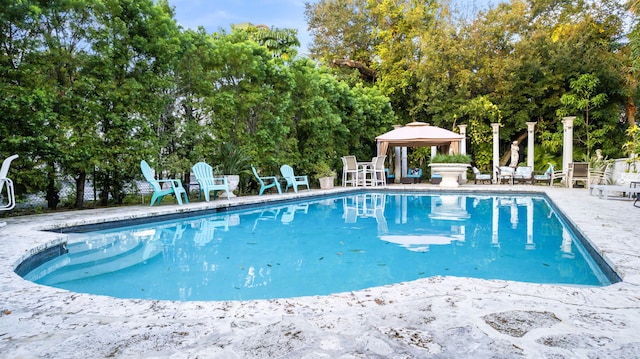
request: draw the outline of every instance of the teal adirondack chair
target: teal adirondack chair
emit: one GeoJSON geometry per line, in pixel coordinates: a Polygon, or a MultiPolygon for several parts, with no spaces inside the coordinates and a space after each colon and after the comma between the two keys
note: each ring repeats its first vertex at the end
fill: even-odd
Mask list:
{"type": "Polygon", "coordinates": [[[254,166],[252,166],[253,173],[257,180],[260,185],[259,195],[263,194],[265,190],[274,187],[275,187],[280,195],[282,193],[279,181],[278,181],[277,177],[273,176],[259,176],[254,166]]]}
{"type": "Polygon", "coordinates": [[[198,162],[191,168],[199,185],[200,192],[199,199],[204,192],[205,201],[209,202],[210,198],[210,192],[213,191],[213,198],[216,199],[218,190],[222,190],[226,191],[227,199],[230,199],[230,193],[228,185],[227,178],[223,177],[214,177],[212,166],[204,162],[198,162]]]}
{"type": "Polygon", "coordinates": [[[184,196],[184,202],[189,203],[186,191],[182,185],[181,180],[177,179],[158,180],[154,178],[152,171],[148,163],[143,159],[140,164],[142,172],[145,178],[151,186],[154,192],[151,199],[150,206],[161,203],[162,199],[165,195],[175,195],[178,204],[182,206],[182,200],[181,196],[184,196]],[[163,183],[168,183],[170,187],[163,189],[162,186],[163,183]]]}
{"type": "Polygon", "coordinates": [[[280,169],[282,176],[287,180],[287,185],[285,191],[286,193],[291,186],[297,194],[298,190],[298,186],[306,185],[308,190],[310,191],[308,180],[308,178],[306,175],[302,176],[297,176],[295,175],[292,167],[288,165],[283,165],[280,169]]]}

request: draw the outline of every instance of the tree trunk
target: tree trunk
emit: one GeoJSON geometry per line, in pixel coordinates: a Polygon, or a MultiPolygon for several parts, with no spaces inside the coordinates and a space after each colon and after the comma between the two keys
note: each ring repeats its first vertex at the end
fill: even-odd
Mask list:
{"type": "Polygon", "coordinates": [[[46,195],[47,204],[48,208],[55,211],[60,201],[58,191],[55,185],[55,179],[56,175],[55,166],[51,165],[50,170],[47,175],[47,179],[48,179],[46,195]]]}
{"type": "Polygon", "coordinates": [[[110,181],[111,183],[110,175],[106,173],[105,172],[102,185],[102,189],[100,195],[100,202],[101,206],[107,206],[108,204],[109,192],[111,188],[110,181]]]}
{"type": "Polygon", "coordinates": [[[635,115],[637,111],[637,108],[634,103],[632,99],[628,99],[630,100],[625,104],[625,109],[629,128],[633,127],[636,123],[635,119],[635,115]]]}
{"type": "Polygon", "coordinates": [[[76,177],[75,183],[76,181],[76,199],[75,203],[74,208],[79,209],[83,209],[84,199],[85,184],[86,178],[86,173],[87,172],[83,171],[76,177]]]}

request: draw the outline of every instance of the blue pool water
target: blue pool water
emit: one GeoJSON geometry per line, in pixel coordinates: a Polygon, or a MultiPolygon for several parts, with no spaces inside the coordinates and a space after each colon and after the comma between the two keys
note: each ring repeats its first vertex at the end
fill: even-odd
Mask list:
{"type": "Polygon", "coordinates": [[[215,214],[71,235],[71,239],[59,255],[24,274],[25,278],[41,284],[82,292],[126,298],[181,300],[239,300],[320,295],[354,290],[441,275],[559,284],[601,286],[609,284],[613,281],[591,256],[581,242],[542,196],[512,195],[492,195],[401,193],[383,192],[354,194],[215,214]]]}

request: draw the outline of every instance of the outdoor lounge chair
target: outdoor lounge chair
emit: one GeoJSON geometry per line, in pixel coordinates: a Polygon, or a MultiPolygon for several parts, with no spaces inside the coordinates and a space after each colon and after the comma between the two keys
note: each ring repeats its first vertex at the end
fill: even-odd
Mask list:
{"type": "Polygon", "coordinates": [[[14,208],[16,203],[15,200],[15,196],[13,182],[12,180],[8,178],[8,173],[10,166],[11,162],[19,156],[17,155],[12,155],[4,160],[0,169],[0,197],[4,198],[4,188],[6,188],[6,194],[7,204],[0,203],[0,210],[10,210],[14,208]]]}
{"type": "Polygon", "coordinates": [[[500,184],[504,181],[506,180],[508,183],[513,184],[514,178],[513,180],[514,175],[514,171],[515,172],[513,167],[502,166],[500,167],[496,167],[496,175],[497,183],[500,184]]]}
{"type": "Polygon", "coordinates": [[[551,176],[550,186],[552,186],[556,183],[554,182],[559,179],[561,184],[562,186],[562,184],[566,185],[567,178],[567,174],[564,171],[560,170],[555,170],[555,167],[554,170],[551,176]]]}
{"type": "Polygon", "coordinates": [[[478,168],[474,166],[472,168],[474,175],[474,184],[477,184],[479,180],[482,183],[486,181],[489,181],[490,184],[492,180],[491,175],[492,174],[482,174],[478,168]]]}
{"type": "Polygon", "coordinates": [[[155,179],[151,168],[145,160],[142,160],[140,164],[142,172],[145,178],[149,183],[153,189],[153,194],[150,202],[150,206],[161,203],[162,199],[165,195],[175,195],[178,204],[182,206],[182,200],[181,196],[184,196],[184,201],[189,204],[187,193],[182,184],[180,179],[173,179],[159,180],[155,179]],[[165,183],[169,184],[170,188],[163,189],[161,185],[165,183]]]}
{"type": "Polygon", "coordinates": [[[515,170],[513,177],[513,181],[516,182],[525,182],[523,183],[529,182],[533,185],[533,168],[529,166],[518,166],[515,170]]]}
{"type": "Polygon", "coordinates": [[[214,177],[212,166],[204,162],[197,162],[192,168],[192,170],[199,186],[199,199],[204,192],[205,201],[209,203],[210,197],[210,192],[213,191],[213,198],[217,199],[217,191],[222,190],[226,191],[227,199],[230,199],[230,193],[227,178],[223,177],[214,177]]]}
{"type": "Polygon", "coordinates": [[[401,183],[405,184],[410,183],[420,183],[422,175],[422,169],[418,168],[411,168],[403,179],[401,179],[401,183]]]}
{"type": "Polygon", "coordinates": [[[387,183],[394,183],[395,179],[395,174],[391,172],[389,168],[385,168],[386,182],[387,183]]]}
{"type": "Polygon", "coordinates": [[[280,195],[282,193],[280,184],[276,176],[260,176],[254,166],[250,166],[252,167],[252,171],[258,182],[260,186],[259,195],[263,195],[264,191],[270,188],[275,187],[280,195]]]}
{"type": "Polygon", "coordinates": [[[554,168],[553,164],[549,163],[549,166],[546,171],[542,174],[534,175],[533,178],[533,183],[542,182],[547,182],[551,184],[551,181],[554,170],[554,168]]]}
{"type": "Polygon", "coordinates": [[[298,186],[306,186],[308,191],[310,191],[310,189],[308,181],[308,177],[306,175],[298,176],[295,175],[292,167],[288,165],[282,165],[280,169],[282,176],[287,182],[286,189],[285,187],[285,192],[287,192],[288,188],[293,187],[294,192],[298,193],[298,186]]]}

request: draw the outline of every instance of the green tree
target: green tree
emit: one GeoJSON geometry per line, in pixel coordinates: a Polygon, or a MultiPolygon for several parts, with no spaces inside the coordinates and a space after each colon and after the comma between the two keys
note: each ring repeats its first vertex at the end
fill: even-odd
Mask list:
{"type": "MultiPolygon", "coordinates": [[[[572,92],[566,94],[561,97],[560,101],[564,107],[558,110],[559,117],[567,116],[574,111],[581,111],[584,125],[586,139],[585,141],[587,157],[590,157],[590,150],[593,143],[602,142],[598,139],[590,140],[590,133],[593,129],[593,124],[590,124],[590,117],[596,120],[602,117],[602,113],[597,110],[608,102],[606,93],[597,93],[597,89],[600,82],[598,78],[591,74],[584,74],[579,77],[571,81],[570,86],[572,92]]],[[[607,134],[601,133],[601,136],[607,134]]]]}

